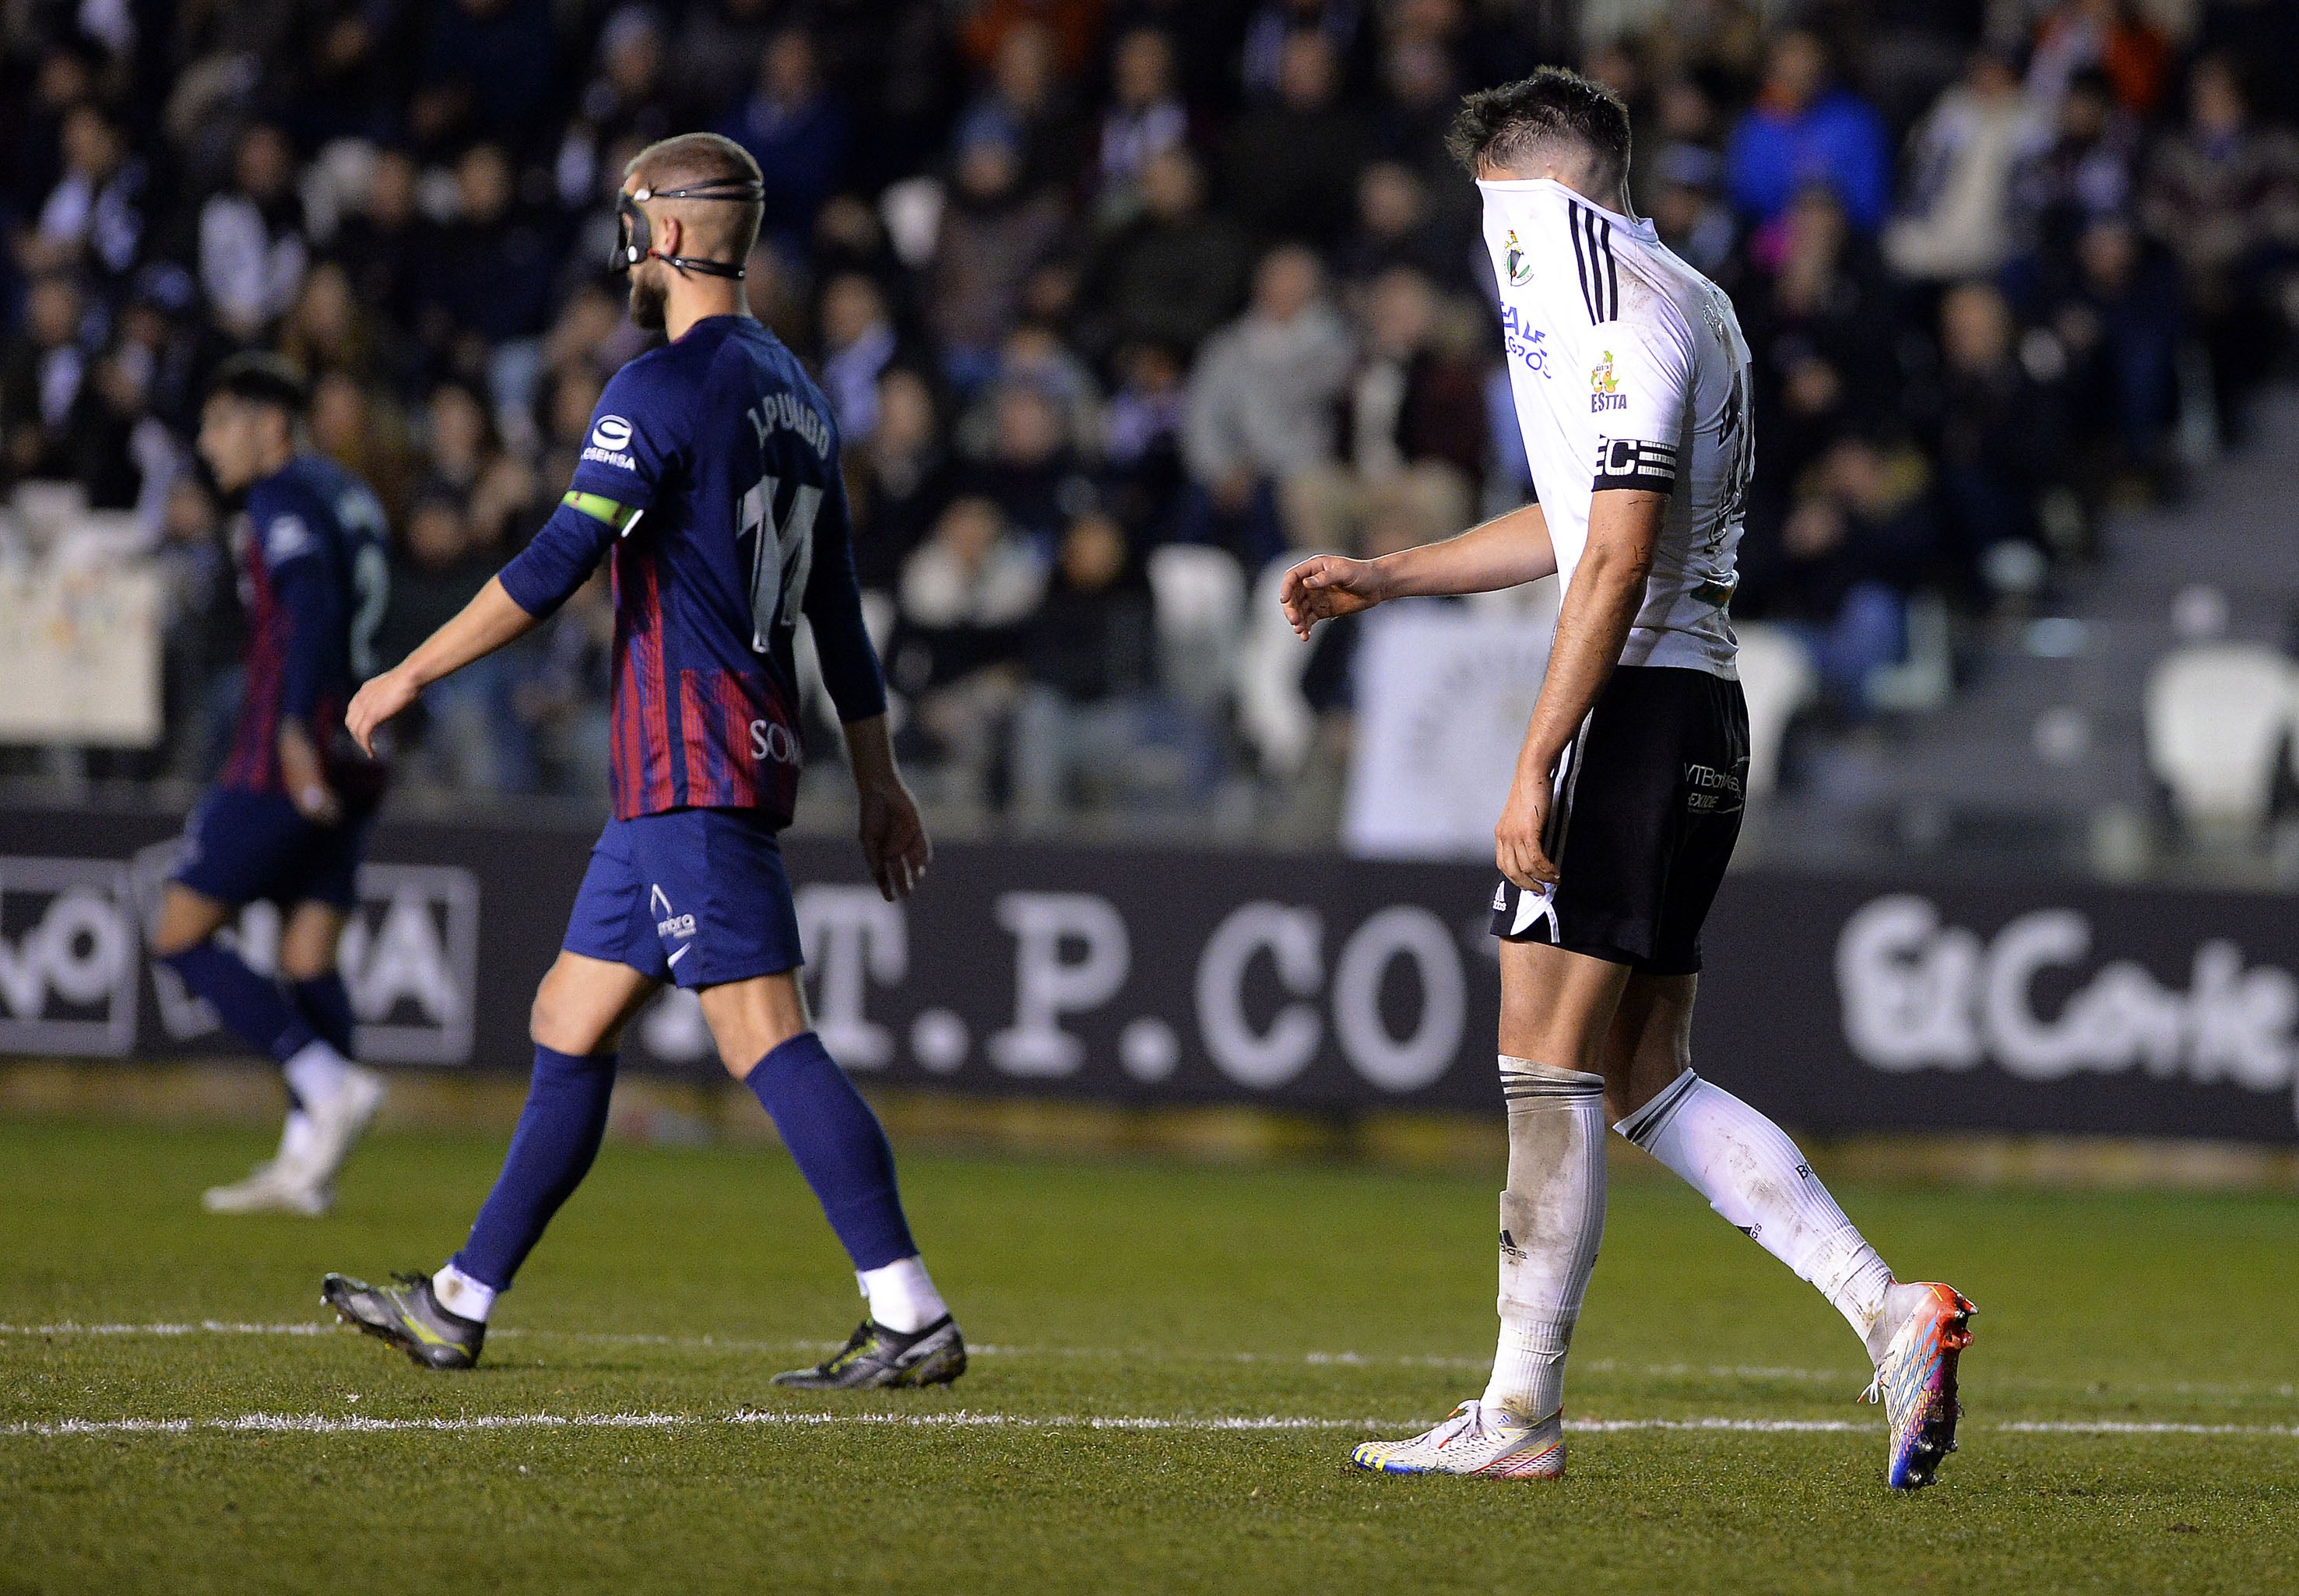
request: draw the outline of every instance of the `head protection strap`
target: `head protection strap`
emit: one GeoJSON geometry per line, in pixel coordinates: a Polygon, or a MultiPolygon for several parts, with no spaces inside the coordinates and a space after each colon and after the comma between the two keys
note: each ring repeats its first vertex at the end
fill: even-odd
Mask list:
{"type": "Polygon", "coordinates": [[[763,184],[749,179],[722,177],[676,189],[657,190],[645,187],[618,195],[618,238],[609,262],[610,270],[626,273],[643,259],[659,258],[676,270],[735,279],[743,279],[747,274],[744,265],[681,255],[658,255],[652,247],[651,229],[642,203],[651,200],[707,200],[734,203],[760,203],[763,198],[763,184]]]}

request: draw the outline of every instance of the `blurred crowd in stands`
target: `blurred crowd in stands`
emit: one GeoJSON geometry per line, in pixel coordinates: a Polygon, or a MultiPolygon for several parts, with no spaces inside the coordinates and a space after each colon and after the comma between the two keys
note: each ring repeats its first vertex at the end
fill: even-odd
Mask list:
{"type": "MultiPolygon", "coordinates": [[[[198,777],[237,687],[228,518],[187,450],[204,373],[236,348],[278,348],[311,377],[314,443],[376,484],[395,528],[386,662],[459,608],[540,523],[567,479],[604,378],[643,347],[605,270],[623,162],[672,130],[718,129],[753,152],[767,176],[766,231],[749,265],[751,307],[818,372],[842,432],[859,563],[914,769],[939,800],[1038,819],[1087,805],[1201,804],[1218,785],[1299,769],[1342,736],[1354,689],[1348,636],[1278,669],[1317,731],[1255,734],[1226,650],[1248,658],[1272,571],[1297,550],[1380,552],[1446,536],[1527,495],[1473,187],[1442,147],[1460,94],[1564,59],[1616,87],[1635,115],[1634,197],[1672,247],[1732,292],[1755,354],[1759,461],[1735,615],[1793,628],[1844,717],[1868,713],[1867,683],[1904,653],[1917,595],[1977,611],[2022,605],[2089,556],[2104,507],[2180,494],[2282,358],[2299,312],[2299,8],[2276,0],[1904,0],[1759,8],[1743,0],[1570,5],[1510,0],[30,0],[0,12],[5,341],[0,351],[0,472],[78,482],[92,508],[132,511],[167,582],[170,744],[140,769],[198,777]]],[[[455,793],[602,792],[608,609],[596,586],[527,644],[432,692],[404,778],[455,793]]]]}

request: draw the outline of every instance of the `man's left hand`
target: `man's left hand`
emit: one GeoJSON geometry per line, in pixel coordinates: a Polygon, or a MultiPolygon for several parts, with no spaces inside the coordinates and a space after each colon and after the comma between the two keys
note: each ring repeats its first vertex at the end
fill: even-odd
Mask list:
{"type": "Polygon", "coordinates": [[[861,783],[859,793],[860,840],[869,870],[885,900],[891,902],[908,897],[923,877],[932,857],[932,848],[913,796],[898,776],[891,775],[861,783]]]}

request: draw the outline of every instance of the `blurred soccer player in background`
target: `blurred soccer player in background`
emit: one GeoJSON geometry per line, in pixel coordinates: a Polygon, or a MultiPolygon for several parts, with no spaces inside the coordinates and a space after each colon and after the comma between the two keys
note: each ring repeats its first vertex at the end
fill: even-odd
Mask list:
{"type": "Polygon", "coordinates": [[[880,666],[864,626],[829,404],[791,353],[749,313],[742,278],[760,221],[760,169],[740,146],[715,134],[687,134],[649,145],[627,170],[615,265],[629,273],[632,320],[670,341],[621,369],[601,397],[569,494],[535,538],[463,611],[358,695],[348,721],[362,745],[432,683],[525,634],[567,601],[610,550],[616,613],[611,754],[614,812],[593,851],[560,954],[535,996],[533,1085],[501,1174],[461,1250],[435,1275],[402,1275],[392,1287],[328,1275],[322,1292],[345,1319],[435,1368],[467,1368],[478,1358],[492,1306],[593,1162],[606,1124],[622,1025],[668,981],[695,991],[724,1063],[759,1096],[848,1251],[869,1309],[847,1344],[819,1366],[776,1376],[777,1384],[818,1389],[947,1384],[965,1370],[965,1346],[910,1238],[884,1130],[811,1027],[801,987],[799,930],[776,834],[790,821],[801,768],[793,628],[804,613],[842,723],[859,798],[862,845],[873,877],[890,901],[909,893],[931,858],[918,812],[892,761],[880,666]]]}
{"type": "Polygon", "coordinates": [[[1661,245],[1628,201],[1629,120],[1618,96],[1573,72],[1545,67],[1526,80],[1469,96],[1454,127],[1454,149],[1477,176],[1536,502],[1450,540],[1365,561],[1321,555],[1289,571],[1281,596],[1297,631],[1392,598],[1495,590],[1558,574],[1564,588],[1553,650],[1495,840],[1499,869],[1490,927],[1501,943],[1500,1071],[1511,1150],[1499,1216],[1500,1342],[1488,1389],[1422,1436],[1357,1448],[1357,1465],[1380,1471],[1554,1479],[1563,1474],[1562,1369],[1604,1227],[1606,1122],[1699,1189],[1718,1212],[1822,1292],[1864,1340],[1891,1426],[1887,1479],[1896,1489],[1924,1486],[1955,1441],[1957,1361],[1972,1305],[1944,1284],[1899,1284],[1778,1126],[1690,1068],[1690,1029],[1705,920],[1741,826],[1749,735],[1728,611],[1753,463],[1747,345],[1727,295],[1661,245]]]}
{"type": "Polygon", "coordinates": [[[388,598],[386,515],[368,486],[310,447],[303,428],[307,394],[296,370],[277,357],[248,353],[220,366],[203,409],[196,448],[226,495],[245,498],[234,536],[249,624],[242,704],[226,766],[194,811],[151,930],[154,952],[243,1040],[280,1063],[291,1101],[278,1153],[241,1181],[204,1193],[211,1211],[323,1214],[331,1204],[335,1174],[386,1094],[380,1077],[351,1063],[354,1015],[336,960],[370,819],[384,787],[384,767],[349,750],[343,718],[353,688],[373,670],[373,641],[388,598]],[[256,970],[217,934],[248,903],[275,902],[283,912],[275,977],[256,970]]]}

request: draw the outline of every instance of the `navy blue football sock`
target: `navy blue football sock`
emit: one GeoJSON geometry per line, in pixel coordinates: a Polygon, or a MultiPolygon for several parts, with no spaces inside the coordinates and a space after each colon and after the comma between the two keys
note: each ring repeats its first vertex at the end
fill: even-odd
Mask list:
{"type": "Polygon", "coordinates": [[[354,1018],[348,993],[339,971],[332,969],[319,977],[293,983],[291,989],[295,1010],[311,1031],[347,1058],[352,1057],[354,1018]]]}
{"type": "Polygon", "coordinates": [[[917,1254],[901,1206],[892,1148],[872,1110],[812,1031],[798,1035],[766,1054],[748,1075],[747,1083],[764,1106],[858,1270],[867,1271],[917,1254]]]}
{"type": "Polygon", "coordinates": [[[226,1027],[253,1048],[283,1064],[315,1039],[315,1031],[298,1014],[278,983],[255,972],[236,953],[212,938],[163,960],[194,993],[211,1003],[226,1027]]]}
{"type": "Polygon", "coordinates": [[[560,1206],[580,1184],[593,1161],[604,1134],[618,1060],[615,1053],[573,1057],[537,1044],[529,1093],[497,1181],[482,1207],[465,1245],[452,1260],[457,1268],[495,1291],[505,1290],[560,1206]]]}

